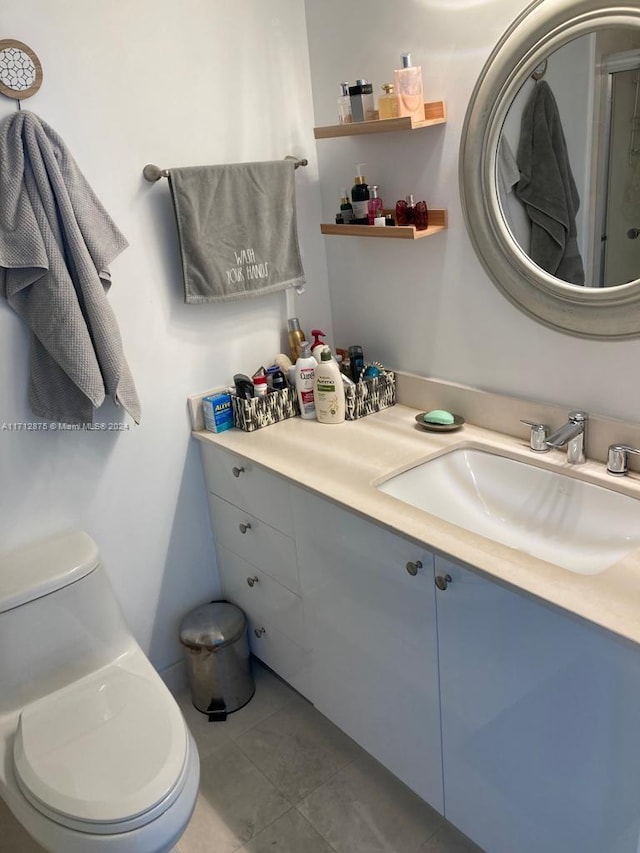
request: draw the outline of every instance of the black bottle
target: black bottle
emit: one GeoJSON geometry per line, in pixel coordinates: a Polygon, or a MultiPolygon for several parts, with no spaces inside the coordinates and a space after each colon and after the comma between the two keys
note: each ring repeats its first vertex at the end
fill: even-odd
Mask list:
{"type": "Polygon", "coordinates": [[[352,224],[368,225],[368,201],[370,197],[369,189],[362,171],[365,164],[357,164],[357,173],[355,179],[355,183],[351,191],[351,196],[354,219],[352,224]]]}
{"type": "Polygon", "coordinates": [[[352,205],[349,199],[348,191],[345,187],[342,191],[340,209],[344,224],[351,224],[354,218],[354,214],[352,205]]]}

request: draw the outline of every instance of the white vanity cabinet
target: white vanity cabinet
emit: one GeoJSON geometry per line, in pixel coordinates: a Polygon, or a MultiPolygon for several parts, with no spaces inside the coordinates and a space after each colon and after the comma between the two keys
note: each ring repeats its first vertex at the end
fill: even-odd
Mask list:
{"type": "Polygon", "coordinates": [[[443,808],[433,556],[423,549],[306,490],[296,487],[292,489],[297,550],[307,636],[311,657],[311,698],[317,708],[440,812],[443,808]]]}
{"type": "Polygon", "coordinates": [[[640,650],[442,558],[436,557],[436,577],[452,579],[445,590],[436,592],[439,646],[443,760],[446,817],[489,853],[638,853],[640,832],[640,650]]]}
{"type": "Polygon", "coordinates": [[[225,596],[243,608],[249,618],[252,651],[313,702],[315,706],[488,853],[637,853],[640,849],[640,648],[448,560],[309,490],[290,482],[212,443],[203,443],[203,455],[217,556],[225,596]]]}
{"type": "Polygon", "coordinates": [[[248,617],[250,646],[254,654],[305,695],[309,694],[309,656],[306,648],[291,506],[290,485],[284,480],[249,461],[212,444],[202,444],[202,451],[212,527],[223,594],[225,598],[241,607],[248,617]]]}

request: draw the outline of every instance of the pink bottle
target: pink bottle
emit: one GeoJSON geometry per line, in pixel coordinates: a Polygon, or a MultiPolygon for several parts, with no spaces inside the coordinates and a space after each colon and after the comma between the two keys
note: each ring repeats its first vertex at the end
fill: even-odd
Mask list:
{"type": "Polygon", "coordinates": [[[368,224],[373,226],[375,219],[384,215],[383,210],[383,201],[378,195],[379,186],[375,185],[369,186],[370,196],[367,206],[368,216],[368,224]]]}

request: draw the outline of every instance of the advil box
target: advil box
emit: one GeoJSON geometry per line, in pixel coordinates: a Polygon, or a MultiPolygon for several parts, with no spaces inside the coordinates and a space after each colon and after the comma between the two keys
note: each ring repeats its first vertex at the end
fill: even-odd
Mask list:
{"type": "Polygon", "coordinates": [[[234,426],[233,415],[231,400],[231,395],[227,393],[220,393],[207,396],[202,399],[202,406],[205,425],[206,429],[217,433],[224,431],[234,426]]]}

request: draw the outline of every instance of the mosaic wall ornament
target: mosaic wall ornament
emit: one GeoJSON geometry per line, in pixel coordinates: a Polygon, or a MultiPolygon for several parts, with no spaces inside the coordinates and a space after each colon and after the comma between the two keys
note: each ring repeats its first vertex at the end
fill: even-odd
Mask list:
{"type": "Polygon", "coordinates": [[[35,53],[25,44],[19,41],[11,39],[0,40],[0,93],[12,98],[22,100],[35,94],[41,86],[43,76],[41,63],[35,53]]]}

